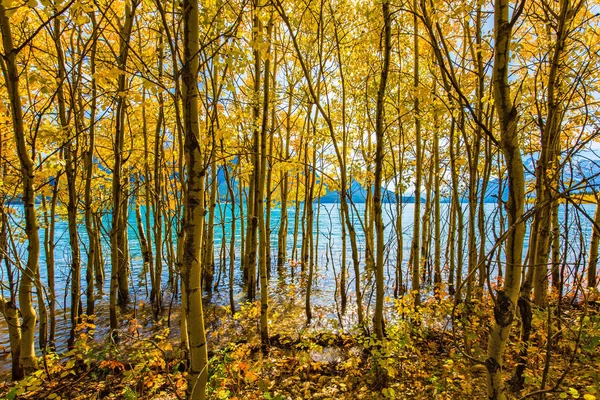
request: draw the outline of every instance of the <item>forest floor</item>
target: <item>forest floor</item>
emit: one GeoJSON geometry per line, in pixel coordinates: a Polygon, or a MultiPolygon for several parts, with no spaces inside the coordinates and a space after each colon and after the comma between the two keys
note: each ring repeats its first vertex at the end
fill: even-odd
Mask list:
{"type": "MultiPolygon", "coordinates": [[[[488,327],[492,318],[489,298],[469,305],[462,304],[454,310],[454,329],[451,323],[453,304],[449,298],[427,300],[417,312],[408,304],[409,298],[389,301],[385,340],[380,344],[369,333],[355,327],[340,328],[340,319],[329,309],[314,307],[312,323],[307,327],[301,298],[291,294],[288,299],[270,304],[270,344],[266,349],[261,346],[258,325],[260,309],[259,303],[247,303],[232,316],[229,307],[207,304],[206,310],[209,353],[209,374],[208,399],[486,399],[485,366],[476,363],[485,360],[488,327]]],[[[79,328],[79,340],[67,354],[47,356],[42,368],[21,382],[11,383],[6,376],[0,386],[0,397],[10,399],[164,399],[185,398],[186,374],[179,347],[178,309],[158,321],[153,321],[151,308],[141,303],[135,314],[122,315],[124,323],[118,345],[97,332],[93,319],[84,321],[79,328]]],[[[544,388],[553,390],[541,398],[567,398],[600,399],[600,315],[595,307],[575,307],[561,313],[560,324],[553,316],[548,335],[548,311],[535,310],[522,391],[508,391],[509,398],[522,398],[541,388],[546,364],[549,360],[544,388]],[[547,358],[548,336],[553,342],[547,358]]],[[[519,354],[525,348],[520,344],[518,322],[511,335],[504,366],[506,379],[513,375],[519,354]]]]}

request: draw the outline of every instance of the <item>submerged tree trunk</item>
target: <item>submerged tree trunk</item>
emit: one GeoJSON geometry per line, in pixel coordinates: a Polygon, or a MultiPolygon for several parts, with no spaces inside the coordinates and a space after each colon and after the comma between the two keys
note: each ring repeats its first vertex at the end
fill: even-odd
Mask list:
{"type": "MultiPolygon", "coordinates": [[[[69,238],[71,250],[71,328],[69,342],[69,346],[72,346],[75,340],[75,331],[78,323],[81,310],[79,309],[80,301],[80,264],[79,241],[77,226],[77,208],[78,198],[76,190],[77,148],[73,141],[77,142],[77,135],[71,136],[72,132],[70,128],[69,118],[67,114],[67,101],[64,94],[63,85],[66,78],[66,65],[61,41],[60,37],[61,33],[61,25],[59,19],[54,19],[54,40],[58,61],[58,79],[60,83],[57,90],[58,112],[59,122],[62,129],[66,134],[64,149],[64,153],[66,161],[66,171],[68,195],[67,214],[69,238]]],[[[71,115],[73,110],[70,110],[69,115],[71,115]]]]}
{"type": "MultiPolygon", "coordinates": [[[[204,249],[203,258],[204,256],[202,275],[203,273],[203,284],[204,290],[210,297],[214,281],[215,269],[214,246],[214,226],[216,206],[216,200],[218,188],[217,181],[217,166],[216,162],[212,161],[210,167],[210,178],[208,187],[209,191],[208,210],[206,210],[208,214],[208,220],[205,229],[204,249]]],[[[212,126],[210,130],[215,129],[212,126]]]]}
{"type": "Polygon", "coordinates": [[[536,305],[543,307],[547,305],[548,279],[548,261],[550,250],[552,227],[552,212],[558,190],[559,174],[560,138],[567,100],[562,92],[562,84],[560,76],[564,69],[563,61],[567,39],[571,31],[571,23],[582,6],[583,2],[571,2],[567,0],[560,0],[560,12],[554,15],[557,20],[552,22],[557,26],[549,29],[556,29],[556,35],[553,39],[555,43],[550,56],[550,68],[548,73],[546,115],[538,119],[542,121],[541,132],[541,148],[540,155],[536,168],[536,206],[538,210],[536,214],[536,244],[530,258],[532,262],[529,264],[534,268],[533,277],[534,300],[536,305]]]}
{"type": "Polygon", "coordinates": [[[24,378],[24,371],[20,362],[21,340],[22,342],[21,333],[21,327],[16,304],[12,299],[7,300],[2,296],[0,294],[0,312],[4,317],[8,327],[10,349],[11,351],[11,364],[12,362],[11,377],[12,381],[17,381],[24,378]]]}
{"type": "MultiPolygon", "coordinates": [[[[364,318],[362,306],[362,296],[360,278],[360,262],[355,228],[350,218],[350,213],[348,207],[348,173],[346,169],[347,166],[345,154],[340,150],[337,139],[337,134],[330,117],[321,104],[320,99],[317,95],[315,88],[310,78],[311,75],[301,52],[295,35],[292,30],[291,24],[287,15],[278,1],[276,9],[290,33],[295,52],[298,57],[304,76],[306,80],[311,97],[319,112],[326,122],[339,166],[340,178],[340,203],[341,211],[350,239],[355,277],[355,286],[358,320],[358,324],[364,327],[364,318]]],[[[346,143],[346,137],[344,136],[344,143],[346,143]]]]}
{"type": "MultiPolygon", "coordinates": [[[[256,296],[256,272],[259,220],[257,208],[259,200],[262,204],[262,199],[257,198],[264,193],[259,186],[260,172],[260,133],[259,129],[260,103],[259,99],[260,95],[261,75],[261,57],[259,47],[254,47],[254,79],[253,86],[254,100],[252,106],[252,121],[253,149],[251,157],[253,168],[250,180],[247,219],[248,217],[245,256],[244,265],[247,270],[247,296],[249,301],[254,301],[256,296]]],[[[262,28],[262,24],[258,15],[259,9],[259,2],[255,1],[255,6],[253,22],[253,40],[258,42],[262,28]]]]}
{"type": "MultiPolygon", "coordinates": [[[[288,212],[289,170],[284,168],[281,174],[281,210],[280,225],[278,233],[278,252],[277,265],[278,269],[281,269],[285,263],[287,258],[287,241],[289,221],[288,212]]],[[[285,144],[281,143],[284,150],[283,158],[286,162],[290,157],[290,143],[292,124],[291,118],[294,88],[290,86],[289,93],[285,133],[285,144]]]]}
{"type": "Polygon", "coordinates": [[[434,160],[433,158],[434,180],[433,185],[434,191],[433,206],[434,210],[433,214],[434,218],[434,250],[433,263],[434,275],[433,279],[434,283],[434,294],[440,298],[441,294],[442,275],[441,274],[441,215],[440,206],[441,170],[440,161],[439,130],[438,111],[437,108],[434,112],[434,133],[433,144],[434,160]]]}
{"type": "Polygon", "coordinates": [[[597,267],[599,256],[599,251],[598,251],[600,240],[600,196],[595,193],[596,201],[596,208],[594,216],[594,224],[592,230],[592,235],[590,243],[589,258],[587,273],[587,286],[589,290],[597,291],[597,267]]]}
{"type": "MultiPolygon", "coordinates": [[[[159,107],[159,111],[154,134],[154,195],[153,204],[154,230],[153,228],[155,253],[153,273],[154,271],[154,283],[153,290],[155,294],[154,298],[155,318],[158,318],[162,308],[162,283],[163,259],[162,255],[163,251],[163,221],[162,216],[163,212],[162,199],[162,169],[164,125],[164,100],[162,91],[158,93],[159,107]]],[[[163,35],[161,31],[159,38],[158,61],[158,68],[159,80],[161,80],[163,75],[163,35]]],[[[150,192],[150,182],[148,182],[148,191],[150,192]]]]}
{"type": "MultiPolygon", "coordinates": [[[[411,270],[412,288],[414,299],[414,305],[419,306],[421,302],[420,295],[420,246],[421,212],[420,208],[421,204],[422,155],[421,144],[421,124],[419,112],[419,98],[415,94],[414,101],[415,128],[416,176],[414,199],[414,208],[413,235],[411,247],[411,258],[410,256],[411,270]]],[[[418,18],[416,12],[413,19],[414,29],[413,37],[414,49],[414,88],[418,90],[419,84],[419,45],[418,18]]],[[[413,0],[413,8],[417,10],[417,1],[413,0]]]]}
{"type": "Polygon", "coordinates": [[[56,302],[55,279],[55,256],[54,252],[56,245],[55,240],[56,210],[59,188],[59,182],[61,174],[59,174],[56,179],[52,187],[52,193],[49,210],[45,196],[42,196],[42,204],[44,223],[44,249],[48,289],[47,298],[48,296],[49,319],[50,325],[48,335],[48,345],[53,349],[55,345],[56,319],[56,302]]]}
{"type": "MultiPolygon", "coordinates": [[[[16,300],[15,291],[16,293],[15,283],[13,279],[13,271],[8,256],[8,231],[10,228],[4,205],[6,199],[2,195],[0,207],[0,266],[4,260],[6,266],[8,277],[8,287],[10,294],[10,298],[6,300],[0,292],[0,312],[3,316],[6,322],[8,330],[11,356],[11,379],[15,381],[23,379],[24,372],[20,362],[21,329],[16,300]]],[[[0,160],[4,156],[3,151],[2,134],[0,134],[0,160]]],[[[1,165],[1,178],[4,179],[5,165],[1,165]]],[[[51,315],[51,321],[55,321],[54,315],[51,315]]]]}
{"type": "MultiPolygon", "coordinates": [[[[230,228],[231,234],[229,252],[229,270],[228,274],[229,280],[229,295],[231,314],[235,315],[234,284],[235,258],[236,219],[235,206],[235,194],[227,163],[224,163],[223,167],[227,189],[229,203],[231,206],[231,223],[230,228]]],[[[222,151],[224,152],[224,141],[222,137],[220,141],[222,151]]]]}
{"type": "MultiPolygon", "coordinates": [[[[260,136],[259,140],[260,144],[260,151],[258,175],[258,183],[255,202],[256,206],[255,214],[258,220],[259,236],[259,255],[258,260],[260,280],[260,295],[261,299],[260,326],[260,334],[263,347],[267,345],[269,341],[268,318],[268,269],[267,244],[267,236],[269,233],[269,228],[266,224],[264,212],[265,186],[267,163],[267,144],[268,116],[270,96],[270,59],[271,43],[273,24],[273,14],[272,12],[268,23],[266,36],[267,44],[267,55],[264,68],[263,99],[262,118],[260,136]]],[[[260,1],[257,1],[257,6],[255,18],[259,20],[260,1]]],[[[260,20],[257,24],[259,32],[261,31],[260,20]]],[[[261,73],[258,69],[257,73],[261,73]]]]}
{"type": "Polygon", "coordinates": [[[94,229],[92,205],[92,193],[93,161],[95,145],[95,125],[97,98],[96,65],[97,43],[97,28],[95,16],[95,12],[91,12],[90,15],[94,32],[90,53],[91,96],[89,115],[88,141],[84,156],[85,187],[84,194],[84,205],[85,225],[88,238],[88,246],[86,276],[86,313],[90,315],[94,314],[95,307],[94,286],[94,277],[96,277],[96,283],[101,293],[103,281],[103,272],[100,266],[100,255],[98,230],[94,229]]]}
{"type": "MultiPolygon", "coordinates": [[[[112,214],[112,226],[110,234],[111,252],[111,267],[110,300],[109,310],[110,314],[110,326],[112,333],[118,328],[117,311],[117,305],[122,307],[127,305],[129,300],[126,270],[127,263],[126,254],[125,232],[127,227],[125,218],[127,202],[124,201],[122,176],[126,113],[126,99],[122,96],[118,96],[117,100],[115,120],[114,157],[112,184],[113,205],[112,214]]],[[[136,9],[139,4],[139,0],[135,0],[125,5],[125,20],[120,32],[120,50],[118,58],[119,69],[126,72],[129,50],[129,43],[136,9]]],[[[125,74],[120,74],[118,80],[119,93],[125,92],[127,85],[125,74]]]]}

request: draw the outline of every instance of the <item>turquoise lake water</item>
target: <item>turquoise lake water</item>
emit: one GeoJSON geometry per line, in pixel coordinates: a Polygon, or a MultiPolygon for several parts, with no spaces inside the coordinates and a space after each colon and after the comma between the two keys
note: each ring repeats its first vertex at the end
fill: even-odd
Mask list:
{"type": "MultiPolygon", "coordinates": [[[[338,204],[321,204],[319,208],[315,202],[314,207],[315,222],[313,231],[318,242],[317,263],[317,275],[313,291],[312,302],[317,307],[330,307],[334,305],[334,295],[336,288],[336,274],[340,272],[342,245],[342,234],[338,204]]],[[[70,248],[66,221],[61,220],[56,223],[55,239],[57,244],[55,250],[57,310],[57,344],[60,351],[66,340],[69,332],[68,311],[70,298],[66,288],[69,278],[70,248]]],[[[582,205],[580,211],[570,205],[568,211],[568,239],[562,234],[562,245],[567,244],[567,260],[572,263],[584,261],[587,254],[592,224],[588,218],[592,218],[596,205],[582,205]]],[[[243,299],[239,274],[240,244],[240,220],[236,222],[236,232],[231,232],[231,205],[223,203],[217,205],[214,234],[216,267],[219,267],[223,233],[221,221],[225,222],[226,255],[225,266],[229,265],[229,240],[234,233],[236,241],[236,266],[235,287],[236,299],[243,299]]],[[[137,301],[145,299],[146,289],[139,276],[143,265],[134,210],[130,213],[128,234],[131,260],[131,279],[137,301]]],[[[386,283],[388,292],[393,292],[393,278],[397,252],[395,226],[396,204],[384,204],[384,215],[386,246],[386,283]]],[[[414,212],[414,204],[405,204],[403,208],[403,262],[404,276],[407,276],[406,265],[409,255],[412,233],[412,223],[414,212]]],[[[496,204],[488,203],[485,207],[488,234],[485,248],[491,248],[494,243],[494,232],[498,233],[500,225],[497,218],[498,209],[496,204]]],[[[5,321],[1,318],[0,325],[0,352],[0,371],[10,367],[7,329],[5,321]]],[[[281,212],[280,208],[273,208],[271,218],[271,259],[274,265],[277,260],[277,237],[281,212]]],[[[107,233],[110,229],[110,215],[104,215],[103,241],[104,257],[106,266],[105,293],[109,292],[110,256],[107,233]]],[[[360,225],[364,212],[364,204],[356,204],[353,213],[360,253],[363,258],[365,253],[364,232],[360,225]]],[[[441,206],[442,224],[442,260],[445,256],[447,233],[449,204],[443,202],[441,206]]],[[[214,293],[212,301],[228,305],[228,278],[223,275],[219,289],[214,293]]],[[[288,259],[292,253],[295,208],[288,208],[289,221],[288,240],[288,259]]],[[[347,252],[349,296],[347,304],[352,305],[353,277],[350,254],[350,244],[348,239],[347,252]]],[[[82,223],[79,228],[83,269],[85,269],[87,234],[82,223]]],[[[45,257],[42,250],[40,265],[42,280],[46,283],[45,257]]],[[[280,280],[274,266],[270,287],[275,288],[280,280]]],[[[467,225],[465,224],[464,242],[465,250],[459,253],[465,260],[466,265],[467,225]]],[[[19,221],[13,220],[16,235],[23,235],[19,221]]],[[[373,284],[365,286],[365,299],[369,299],[373,284]]],[[[19,252],[22,260],[26,260],[25,245],[21,244],[19,252]]],[[[560,207],[560,221],[565,222],[565,206],[560,207]]],[[[6,271],[3,266],[0,273],[3,282],[7,284],[6,271]]],[[[84,295],[86,284],[83,270],[81,286],[84,295]]],[[[163,285],[166,284],[168,267],[165,263],[163,285]]],[[[108,303],[107,293],[99,302],[108,303]]],[[[20,214],[19,206],[15,205],[15,216],[20,214]]],[[[301,243],[299,235],[297,246],[299,255],[301,243]]],[[[290,266],[286,265],[287,276],[289,279],[290,266]]],[[[239,218],[239,209],[237,204],[235,213],[239,218]]],[[[465,219],[467,204],[463,204],[465,219]]],[[[44,231],[40,229],[42,241],[44,231]]],[[[299,267],[295,267],[297,276],[299,267]]]]}

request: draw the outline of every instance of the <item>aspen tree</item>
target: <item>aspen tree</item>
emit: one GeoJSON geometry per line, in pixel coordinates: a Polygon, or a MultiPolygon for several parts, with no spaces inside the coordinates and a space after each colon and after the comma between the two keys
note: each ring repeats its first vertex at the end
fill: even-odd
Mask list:
{"type": "MultiPolygon", "coordinates": [[[[11,356],[11,379],[15,381],[23,379],[24,372],[20,362],[21,330],[20,321],[16,302],[15,289],[15,284],[12,274],[12,270],[9,265],[8,255],[8,232],[10,228],[6,210],[4,206],[6,199],[4,193],[1,198],[0,211],[0,264],[5,260],[8,274],[8,288],[11,296],[7,299],[0,292],[0,314],[2,314],[6,322],[8,329],[9,341],[11,356]]],[[[0,161],[4,156],[4,149],[2,135],[0,133],[0,161]]],[[[3,161],[0,170],[0,179],[4,181],[6,168],[3,161]]],[[[55,325],[55,319],[51,313],[51,324],[52,344],[54,338],[53,329],[55,325]]],[[[54,298],[52,298],[51,306],[54,307],[54,298]]],[[[55,309],[51,308],[51,312],[55,309]]]]}
{"type": "MultiPolygon", "coordinates": [[[[145,205],[144,220],[144,224],[142,224],[141,209],[138,217],[138,212],[136,208],[136,218],[138,225],[138,232],[140,232],[140,243],[143,239],[147,241],[141,248],[144,263],[143,270],[147,286],[147,275],[150,275],[151,288],[150,297],[151,302],[154,300],[152,294],[154,286],[154,267],[152,245],[151,212],[153,203],[151,200],[151,184],[152,176],[150,170],[150,159],[149,136],[147,122],[145,95],[145,87],[142,91],[142,131],[144,147],[144,156],[143,169],[144,173],[143,186],[143,200],[145,205]]],[[[136,207],[140,204],[142,196],[139,186],[136,198],[136,207]]],[[[140,174],[138,174],[138,185],[142,185],[140,174]]],[[[162,257],[158,253],[157,257],[162,257]]]]}
{"type": "MultiPolygon", "coordinates": [[[[434,291],[436,296],[441,296],[442,273],[441,272],[441,220],[440,199],[441,181],[440,148],[439,140],[440,138],[439,111],[436,104],[434,104],[433,116],[434,120],[433,144],[432,142],[434,156],[433,158],[434,180],[433,184],[434,192],[433,204],[434,228],[434,250],[433,263],[434,275],[433,279],[434,283],[434,291]]],[[[434,80],[433,92],[435,93],[437,88],[434,80]]]]}
{"type": "Polygon", "coordinates": [[[129,301],[127,266],[128,261],[126,255],[127,243],[125,239],[127,226],[125,217],[127,204],[122,181],[123,158],[127,102],[125,96],[127,89],[126,71],[129,52],[129,45],[135,12],[141,0],[134,0],[125,4],[125,19],[120,31],[120,37],[118,61],[118,66],[121,72],[118,78],[119,95],[117,100],[115,120],[114,157],[112,184],[113,205],[112,214],[112,226],[110,234],[111,256],[110,303],[109,307],[110,317],[110,327],[113,332],[118,328],[117,311],[117,306],[126,306],[129,301]]]}
{"type": "MultiPolygon", "coordinates": [[[[151,183],[152,177],[150,171],[150,161],[149,136],[147,124],[146,101],[146,92],[145,87],[142,91],[142,131],[144,146],[144,161],[143,165],[144,173],[143,192],[144,201],[146,206],[144,216],[146,228],[144,229],[140,207],[141,198],[140,189],[137,190],[138,193],[135,200],[136,214],[136,220],[137,222],[143,261],[143,270],[144,276],[149,275],[151,287],[150,290],[150,301],[157,317],[155,298],[156,294],[155,272],[154,268],[152,248],[152,235],[150,231],[150,216],[153,204],[151,201],[151,183]]],[[[141,185],[142,183],[138,173],[137,180],[137,184],[141,185]]],[[[157,257],[161,257],[160,253],[157,253],[157,257]]]]}
{"type": "Polygon", "coordinates": [[[395,283],[394,290],[394,298],[405,295],[405,286],[402,267],[403,257],[403,215],[404,201],[402,192],[403,186],[401,175],[404,168],[404,139],[403,124],[401,118],[398,118],[399,130],[398,155],[394,154],[394,144],[390,142],[391,157],[394,174],[394,183],[396,188],[395,193],[395,205],[396,217],[395,221],[396,243],[395,283]]]}
{"type": "MultiPolygon", "coordinates": [[[[265,192],[265,182],[267,165],[267,136],[269,116],[270,89],[271,47],[273,24],[273,11],[271,11],[266,33],[267,48],[264,69],[263,96],[263,102],[262,117],[260,135],[260,151],[258,175],[258,185],[256,193],[256,218],[258,219],[259,237],[259,254],[258,258],[260,281],[261,311],[260,316],[260,330],[261,342],[263,346],[267,345],[269,340],[268,321],[268,281],[267,250],[267,237],[270,228],[265,223],[264,206],[265,192]]],[[[260,1],[258,5],[260,9],[260,1]]],[[[256,73],[260,73],[259,69],[256,73]]]]}
{"type": "MultiPolygon", "coordinates": [[[[277,103],[277,87],[278,59],[277,48],[271,50],[272,44],[272,38],[275,34],[267,30],[267,34],[269,42],[269,49],[268,56],[273,58],[273,66],[271,74],[272,92],[270,103],[271,108],[269,133],[269,145],[268,156],[266,160],[265,195],[265,200],[266,204],[265,209],[265,249],[266,255],[267,277],[269,279],[271,275],[272,262],[271,255],[271,218],[273,202],[272,199],[273,192],[272,188],[273,180],[274,154],[274,140],[276,128],[277,115],[276,111],[277,103]]],[[[274,10],[271,10],[270,23],[271,30],[274,31],[275,27],[272,21],[274,10]]]]}
{"type": "MultiPolygon", "coordinates": [[[[422,146],[419,95],[418,97],[419,81],[419,39],[418,18],[415,11],[413,21],[414,30],[413,35],[414,57],[413,86],[414,90],[414,117],[415,133],[415,150],[416,154],[415,161],[416,176],[415,180],[414,203],[413,235],[411,247],[411,253],[410,262],[412,274],[411,275],[412,284],[411,288],[415,306],[419,306],[421,302],[420,291],[420,271],[421,265],[420,252],[421,208],[422,161],[422,146]]],[[[417,0],[413,0],[413,5],[414,11],[417,7],[417,0]]]]}
{"type": "MultiPolygon", "coordinates": [[[[340,79],[341,93],[341,120],[342,142],[341,156],[343,165],[346,165],[347,155],[348,130],[346,116],[347,112],[346,107],[347,100],[345,72],[342,57],[340,37],[340,30],[339,23],[336,19],[334,10],[330,2],[330,13],[332,14],[336,54],[340,79]]],[[[340,278],[341,312],[345,314],[347,306],[347,293],[346,289],[347,285],[347,226],[345,220],[345,213],[343,207],[340,205],[340,217],[342,231],[341,264],[340,278]]],[[[345,185],[343,181],[340,186],[344,189],[345,185]]]]}
{"type": "MultiPolygon", "coordinates": [[[[554,198],[558,189],[560,138],[566,104],[560,88],[561,82],[560,74],[564,69],[563,58],[566,51],[566,42],[571,31],[571,25],[575,16],[585,3],[581,0],[560,0],[559,5],[559,11],[556,15],[557,21],[549,21],[548,26],[556,24],[556,36],[552,38],[555,43],[551,52],[547,86],[546,115],[539,120],[543,122],[541,128],[541,150],[536,169],[536,215],[532,230],[532,237],[530,255],[530,265],[533,270],[533,277],[534,301],[537,306],[545,306],[547,302],[548,280],[548,268],[547,264],[549,256],[552,226],[551,216],[555,202],[554,198]]],[[[547,14],[553,15],[547,10],[547,14]]]]}
{"type": "MultiPolygon", "coordinates": [[[[287,240],[289,223],[288,210],[289,173],[288,169],[284,168],[280,173],[281,188],[280,193],[281,198],[280,205],[281,210],[280,223],[280,227],[278,233],[278,251],[277,264],[278,270],[282,268],[286,261],[287,255],[287,240]]],[[[292,126],[292,111],[295,83],[291,83],[288,87],[289,92],[286,117],[285,132],[285,137],[282,137],[282,142],[284,142],[281,146],[283,150],[282,159],[286,161],[290,159],[290,142],[292,126]]]]}
{"type": "MultiPolygon", "coordinates": [[[[230,226],[231,234],[229,252],[229,269],[228,274],[229,282],[229,295],[231,314],[235,315],[234,284],[235,256],[236,223],[236,217],[235,194],[231,176],[229,172],[229,166],[225,162],[223,166],[227,188],[228,200],[231,205],[231,224],[230,226]]],[[[225,150],[224,140],[221,136],[220,141],[221,150],[224,154],[225,150]]],[[[243,200],[239,199],[240,203],[243,200]]]]}
{"type": "Polygon", "coordinates": [[[452,119],[450,130],[449,139],[450,174],[452,186],[451,198],[450,221],[447,246],[449,247],[449,258],[448,262],[449,266],[448,287],[448,291],[450,295],[454,296],[456,292],[456,288],[460,286],[462,274],[462,259],[461,255],[462,241],[462,227],[463,215],[458,192],[459,188],[458,177],[458,168],[456,164],[456,158],[455,143],[460,139],[455,139],[455,130],[456,121],[452,119]]]}
{"type": "Polygon", "coordinates": [[[431,149],[428,149],[428,157],[425,157],[425,149],[428,147],[425,140],[423,140],[423,153],[421,157],[422,161],[426,158],[432,159],[427,165],[425,178],[423,181],[423,185],[425,189],[425,207],[422,213],[420,248],[422,269],[421,270],[421,281],[424,283],[431,284],[431,255],[432,229],[432,204],[433,200],[432,195],[433,188],[434,170],[433,159],[431,156],[431,149]]]}
{"type": "Polygon", "coordinates": [[[91,83],[89,117],[87,144],[83,157],[83,167],[85,175],[84,180],[85,184],[84,195],[84,214],[86,231],[88,235],[88,248],[86,274],[86,296],[87,300],[86,309],[86,313],[90,315],[94,314],[95,307],[94,288],[94,279],[101,293],[104,278],[103,275],[103,269],[100,264],[101,254],[98,231],[94,226],[94,220],[92,206],[92,200],[93,161],[95,146],[97,92],[96,61],[98,34],[99,34],[94,10],[89,13],[92,26],[92,33],[89,64],[90,66],[91,83]]]}
{"type": "Polygon", "coordinates": [[[340,177],[340,206],[343,217],[350,239],[355,277],[355,288],[357,308],[358,324],[364,327],[364,314],[362,304],[362,295],[360,277],[360,262],[355,228],[350,218],[350,213],[348,205],[349,198],[348,187],[348,178],[346,158],[343,154],[336,137],[336,132],[332,121],[328,114],[323,107],[317,94],[307,65],[303,55],[299,47],[296,35],[293,31],[290,21],[282,5],[281,1],[275,0],[274,4],[285,25],[288,29],[290,37],[308,87],[310,96],[316,106],[319,113],[324,119],[328,128],[336,156],[339,165],[340,177]]]}
{"type": "Polygon", "coordinates": [[[587,286],[589,290],[597,292],[597,267],[599,256],[599,251],[598,251],[600,240],[600,196],[595,192],[596,204],[596,209],[594,215],[594,224],[592,228],[592,235],[590,241],[589,259],[587,273],[587,286]]]}
{"type": "Polygon", "coordinates": [[[260,0],[254,0],[253,35],[254,78],[253,85],[252,114],[252,124],[253,148],[251,157],[253,168],[250,180],[249,189],[247,219],[248,217],[247,227],[245,255],[244,263],[247,270],[247,296],[249,301],[254,301],[256,294],[256,271],[258,245],[259,225],[259,212],[257,209],[262,202],[263,189],[259,186],[261,161],[260,154],[261,148],[260,138],[261,140],[260,121],[260,97],[262,68],[261,67],[261,52],[259,46],[259,40],[261,40],[262,30],[262,23],[259,16],[260,4],[260,0]]]}
{"type": "Polygon", "coordinates": [[[504,351],[514,316],[520,285],[525,224],[522,220],[525,200],[524,191],[524,172],[517,128],[518,120],[518,111],[511,97],[511,88],[508,77],[509,63],[509,51],[513,27],[522,11],[523,4],[513,12],[511,20],[509,20],[509,0],[495,0],[494,9],[494,33],[495,47],[493,73],[493,96],[500,127],[500,148],[503,154],[507,170],[508,189],[507,216],[509,228],[506,237],[506,267],[504,287],[497,291],[494,309],[494,322],[490,331],[486,363],[488,379],[488,397],[493,400],[506,400],[502,371],[504,351]]]}
{"type": "MultiPolygon", "coordinates": [[[[163,240],[163,223],[162,190],[163,192],[161,170],[163,167],[163,144],[165,132],[163,125],[165,124],[164,111],[164,97],[162,91],[158,93],[159,106],[158,115],[154,132],[154,171],[153,175],[154,183],[153,191],[154,195],[153,203],[154,231],[155,261],[154,270],[154,285],[153,289],[155,293],[154,302],[155,306],[155,316],[157,318],[162,306],[162,276],[163,264],[162,260],[163,240]]],[[[160,83],[164,74],[164,66],[163,33],[161,29],[159,33],[158,54],[158,77],[160,83]]],[[[147,189],[150,194],[150,182],[149,180],[147,189]]]]}
{"type": "Polygon", "coordinates": [[[29,373],[36,369],[38,365],[34,342],[37,314],[33,306],[32,295],[34,287],[39,279],[39,263],[40,245],[34,187],[35,169],[25,131],[20,90],[20,76],[17,66],[17,60],[18,50],[14,45],[11,26],[4,5],[0,4],[0,33],[2,37],[3,48],[2,61],[1,65],[10,105],[10,112],[14,131],[15,145],[17,151],[22,179],[22,201],[24,208],[25,230],[28,243],[27,261],[25,269],[21,277],[18,296],[19,308],[22,318],[21,326],[20,362],[25,374],[29,373]]]}
{"type": "MultiPolygon", "coordinates": [[[[210,178],[207,183],[208,196],[208,206],[206,211],[208,215],[207,223],[205,225],[203,258],[204,256],[202,275],[204,291],[210,296],[214,280],[215,269],[214,248],[214,233],[215,213],[218,187],[217,182],[217,164],[213,157],[211,157],[210,166],[210,178]]],[[[214,141],[215,129],[214,122],[211,121],[208,130],[214,141]]],[[[214,143],[212,147],[216,147],[214,143]]]]}
{"type": "Polygon", "coordinates": [[[202,147],[202,140],[199,127],[198,88],[199,52],[199,5],[197,0],[184,0],[183,5],[183,64],[181,72],[182,88],[183,131],[185,139],[186,176],[187,174],[185,206],[184,204],[185,216],[183,253],[181,263],[182,295],[182,307],[185,314],[187,339],[189,343],[189,363],[188,382],[186,394],[188,399],[205,400],[208,375],[208,358],[202,299],[201,277],[202,269],[201,265],[205,207],[204,206],[206,165],[202,147]]]}
{"type": "MultiPolygon", "coordinates": [[[[314,274],[313,251],[314,208],[313,210],[315,172],[313,167],[316,156],[316,121],[318,114],[315,115],[313,120],[311,117],[312,103],[307,106],[306,121],[306,125],[307,133],[312,131],[312,135],[308,135],[304,143],[304,177],[305,179],[304,192],[303,213],[302,248],[301,252],[302,272],[306,273],[306,267],[308,267],[308,271],[306,283],[305,306],[305,310],[307,321],[310,324],[312,317],[311,301],[312,287],[314,274]],[[311,149],[311,140],[312,142],[312,152],[311,149]]],[[[321,87],[318,84],[317,91],[321,87]]]]}
{"type": "MultiPolygon", "coordinates": [[[[79,247],[79,240],[77,228],[77,208],[78,198],[76,190],[77,148],[77,135],[72,133],[71,124],[69,118],[73,112],[72,106],[67,115],[67,100],[64,93],[63,84],[67,78],[66,73],[65,58],[61,40],[61,24],[58,18],[54,20],[53,36],[57,57],[58,72],[57,75],[59,83],[57,90],[58,114],[60,127],[66,135],[66,142],[64,145],[64,151],[66,160],[65,173],[66,171],[68,194],[68,203],[67,207],[69,239],[71,247],[71,327],[69,343],[72,347],[75,339],[75,331],[80,319],[80,277],[81,271],[79,247]]],[[[76,100],[71,99],[73,103],[76,100]]]]}
{"type": "Polygon", "coordinates": [[[373,319],[375,335],[378,339],[382,341],[384,332],[383,307],[385,290],[384,285],[384,255],[385,247],[384,228],[381,199],[381,192],[383,181],[384,141],[386,127],[384,119],[384,103],[385,93],[389,71],[391,47],[391,18],[389,1],[383,0],[382,7],[384,26],[384,36],[382,68],[377,96],[376,121],[376,142],[374,195],[373,199],[374,205],[374,213],[376,236],[376,255],[375,266],[376,298],[375,311],[373,319]]]}
{"type": "Polygon", "coordinates": [[[41,197],[42,205],[42,210],[44,225],[44,243],[43,243],[47,276],[48,292],[47,294],[48,300],[49,327],[47,345],[52,349],[55,345],[56,321],[56,293],[55,270],[55,254],[56,242],[55,238],[56,220],[56,208],[58,199],[60,178],[64,174],[60,173],[57,176],[52,187],[49,206],[45,195],[41,197]]]}
{"type": "MultiPolygon", "coordinates": [[[[475,131],[472,135],[472,139],[470,141],[465,129],[461,130],[463,137],[468,159],[469,172],[468,219],[468,271],[466,300],[470,300],[474,290],[475,273],[478,263],[477,232],[477,220],[483,218],[482,214],[478,214],[478,197],[485,195],[479,191],[481,178],[479,172],[479,168],[482,137],[482,128],[480,124],[475,124],[475,131]]],[[[465,52],[468,44],[470,44],[471,52],[473,53],[477,75],[476,103],[475,107],[476,119],[481,122],[483,114],[483,105],[484,75],[482,59],[482,52],[475,50],[472,41],[470,32],[466,31],[467,37],[464,44],[465,52]]],[[[477,3],[477,7],[475,13],[475,26],[476,48],[481,49],[481,3],[477,3]]],[[[483,279],[483,269],[480,273],[480,279],[483,279]]],[[[483,243],[485,242],[484,237],[478,239],[483,243]]]]}

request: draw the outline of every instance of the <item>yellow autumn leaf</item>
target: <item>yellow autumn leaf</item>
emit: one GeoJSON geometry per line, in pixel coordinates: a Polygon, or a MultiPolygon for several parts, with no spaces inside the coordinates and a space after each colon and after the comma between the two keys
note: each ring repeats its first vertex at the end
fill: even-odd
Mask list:
{"type": "Polygon", "coordinates": [[[258,377],[257,374],[252,371],[248,371],[245,376],[246,380],[250,383],[252,383],[256,381],[258,377]]]}

